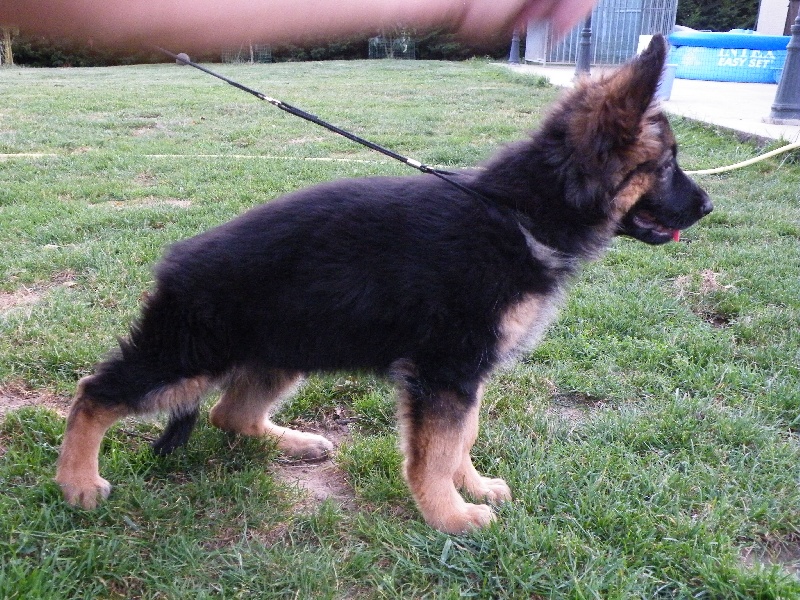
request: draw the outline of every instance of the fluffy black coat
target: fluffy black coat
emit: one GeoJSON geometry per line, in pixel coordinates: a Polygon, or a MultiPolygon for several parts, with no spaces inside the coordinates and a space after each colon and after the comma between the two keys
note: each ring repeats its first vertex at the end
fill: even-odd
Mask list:
{"type": "MultiPolygon", "coordinates": [[[[549,295],[561,285],[577,263],[566,258],[584,250],[582,242],[569,253],[570,235],[561,240],[565,260],[547,266],[533,256],[520,224],[520,211],[473,197],[432,176],[422,176],[335,181],[303,190],[256,208],[212,230],[174,245],[156,269],[157,283],[128,339],[121,341],[121,356],[101,364],[102,377],[95,378],[86,390],[95,400],[128,404],[136,412],[146,411],[147,393],[180,379],[205,375],[216,379],[237,365],[305,371],[369,370],[387,374],[399,359],[415,364],[419,378],[432,388],[459,389],[482,379],[497,362],[498,323],[503,310],[529,293],[549,295]]],[[[164,453],[180,443],[172,439],[182,427],[193,425],[194,411],[178,411],[156,447],[164,453]]],[[[460,180],[471,186],[476,175],[463,175],[460,180]]],[[[546,236],[529,222],[534,238],[546,236]]],[[[570,224],[576,231],[586,227],[579,219],[570,224]]],[[[572,211],[564,208],[561,231],[572,211]]]]}

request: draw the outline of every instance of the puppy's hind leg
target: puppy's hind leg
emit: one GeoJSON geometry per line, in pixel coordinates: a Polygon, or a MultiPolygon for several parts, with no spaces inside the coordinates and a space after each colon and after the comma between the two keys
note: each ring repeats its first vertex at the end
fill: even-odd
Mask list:
{"type": "Polygon", "coordinates": [[[83,378],[78,384],[76,396],[67,419],[67,425],[58,461],[55,480],[60,486],[67,502],[89,509],[95,508],[99,499],[108,497],[111,489],[110,483],[99,475],[99,453],[102,440],[107,430],[117,421],[125,416],[175,408],[185,404],[196,405],[209,383],[206,377],[187,378],[173,377],[172,382],[162,373],[143,370],[131,358],[116,357],[100,365],[96,374],[83,378]]]}
{"type": "Polygon", "coordinates": [[[250,436],[265,436],[274,440],[278,448],[287,455],[306,460],[315,460],[324,458],[332,452],[333,444],[322,436],[279,426],[271,421],[270,416],[279,406],[281,402],[295,391],[302,379],[302,374],[276,370],[270,370],[261,372],[254,368],[242,367],[235,369],[230,375],[224,394],[210,412],[210,423],[221,429],[250,436]]]}
{"type": "MultiPolygon", "coordinates": [[[[68,502],[90,508],[95,506],[99,498],[108,496],[111,486],[98,473],[98,454],[104,434],[113,423],[125,416],[169,410],[174,413],[187,413],[196,408],[202,395],[217,375],[226,372],[228,354],[224,336],[217,333],[226,329],[191,303],[193,296],[174,289],[160,281],[154,294],[149,297],[138,320],[132,326],[128,337],[120,341],[119,350],[98,365],[94,374],[81,380],[69,415],[56,473],[56,478],[68,502]]],[[[183,432],[188,437],[189,429],[183,432]]]]}
{"type": "Polygon", "coordinates": [[[400,393],[399,414],[401,445],[404,456],[403,471],[412,494],[426,522],[433,527],[450,534],[459,534],[488,525],[495,518],[492,510],[488,505],[468,503],[458,494],[454,482],[475,484],[471,472],[465,471],[464,455],[474,440],[473,430],[476,417],[477,393],[448,390],[423,391],[423,386],[409,385],[400,393]]]}
{"type": "Polygon", "coordinates": [[[108,406],[93,400],[85,391],[86,385],[92,382],[92,377],[85,377],[79,382],[75,399],[68,415],[66,428],[57,465],[55,480],[59,485],[67,502],[88,509],[95,508],[99,499],[107,498],[111,490],[111,484],[99,475],[99,453],[101,443],[106,431],[118,420],[130,413],[125,405],[116,405],[108,406]]]}

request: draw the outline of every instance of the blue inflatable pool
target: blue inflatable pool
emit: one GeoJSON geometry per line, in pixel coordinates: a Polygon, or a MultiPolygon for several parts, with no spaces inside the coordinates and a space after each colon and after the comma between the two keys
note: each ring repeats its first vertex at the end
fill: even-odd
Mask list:
{"type": "Polygon", "coordinates": [[[669,36],[671,47],[668,63],[677,65],[675,76],[679,78],[720,81],[771,83],[776,83],[780,78],[780,72],[786,59],[786,47],[790,40],[790,36],[772,36],[756,34],[751,31],[735,30],[727,33],[688,31],[675,32],[669,36]]]}

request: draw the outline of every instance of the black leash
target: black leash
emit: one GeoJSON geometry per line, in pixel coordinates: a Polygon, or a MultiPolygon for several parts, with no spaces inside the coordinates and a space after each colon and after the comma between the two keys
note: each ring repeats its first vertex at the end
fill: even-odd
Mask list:
{"type": "Polygon", "coordinates": [[[288,113],[314,123],[348,139],[401,162],[426,174],[434,175],[458,189],[476,198],[487,201],[487,197],[477,191],[465,186],[450,178],[454,173],[433,168],[418,161],[401,155],[333,125],[308,112],[271,97],[228,78],[188,59],[160,47],[156,47],[159,51],[181,63],[195,68],[221,80],[266,102],[288,113]]]}

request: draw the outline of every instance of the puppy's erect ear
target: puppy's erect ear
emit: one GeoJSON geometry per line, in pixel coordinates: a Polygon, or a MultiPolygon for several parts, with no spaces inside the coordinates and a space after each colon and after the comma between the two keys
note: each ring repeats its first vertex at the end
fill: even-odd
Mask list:
{"type": "Polygon", "coordinates": [[[576,92],[576,97],[583,106],[582,115],[575,114],[571,129],[579,143],[581,139],[598,152],[593,156],[602,161],[607,152],[622,149],[635,142],[640,133],[643,117],[653,100],[666,58],[667,44],[663,36],[655,35],[645,51],[614,73],[597,81],[584,81],[576,92]]]}
{"type": "Polygon", "coordinates": [[[640,115],[643,114],[652,101],[656,92],[667,54],[667,43],[663,36],[659,34],[654,36],[648,46],[628,67],[629,71],[627,81],[623,80],[623,88],[626,84],[629,101],[635,103],[640,115]]]}

